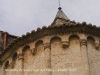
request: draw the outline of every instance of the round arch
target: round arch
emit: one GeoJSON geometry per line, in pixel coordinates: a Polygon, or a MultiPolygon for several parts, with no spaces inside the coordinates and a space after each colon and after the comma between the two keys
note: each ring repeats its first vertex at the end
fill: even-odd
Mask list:
{"type": "Polygon", "coordinates": [[[73,37],[74,38],[80,39],[81,38],[77,35],[70,35],[69,38],[70,41],[73,37]]]}
{"type": "Polygon", "coordinates": [[[36,48],[38,44],[42,43],[43,45],[43,41],[42,40],[38,40],[35,44],[35,46],[36,48]]]}
{"type": "Polygon", "coordinates": [[[27,45],[22,49],[22,52],[25,52],[26,49],[30,49],[30,47],[31,46],[27,45]]]}
{"type": "Polygon", "coordinates": [[[61,41],[63,40],[60,38],[61,37],[55,36],[50,39],[50,43],[52,43],[53,40],[57,39],[61,41]]]}
{"type": "Polygon", "coordinates": [[[91,36],[89,36],[88,35],[87,40],[93,40],[91,41],[95,42],[95,38],[91,36]]]}

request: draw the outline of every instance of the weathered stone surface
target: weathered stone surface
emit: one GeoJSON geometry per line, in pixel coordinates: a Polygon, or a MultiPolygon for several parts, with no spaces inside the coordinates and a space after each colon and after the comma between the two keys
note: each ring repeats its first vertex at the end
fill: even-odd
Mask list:
{"type": "Polygon", "coordinates": [[[88,53],[89,63],[90,71],[91,75],[99,75],[100,73],[100,49],[98,50],[97,51],[95,47],[95,43],[92,39],[88,39],[87,48],[88,46],[88,53]]]}
{"type": "MultiPolygon", "coordinates": [[[[66,33],[66,38],[70,37],[69,38],[69,40],[66,40],[69,42],[69,46],[67,47],[62,47],[63,43],[62,41],[63,35],[59,37],[56,37],[50,36],[48,40],[50,40],[50,42],[43,43],[41,40],[40,42],[38,41],[32,42],[24,46],[19,48],[16,50],[17,56],[14,56],[15,52],[14,51],[13,55],[9,56],[7,59],[9,62],[7,69],[15,69],[19,70],[20,69],[24,69],[21,71],[4,71],[4,68],[6,61],[0,66],[1,71],[2,70],[1,74],[9,75],[13,74],[14,75],[47,75],[91,75],[99,75],[100,73],[100,52],[100,48],[96,49],[95,45],[95,41],[91,40],[90,38],[86,40],[86,39],[80,36],[80,38],[77,37],[77,35],[73,35],[67,36],[67,34],[66,33]],[[27,69],[28,71],[23,71],[27,69]],[[34,50],[34,55],[33,53],[34,50]],[[15,57],[16,59],[13,58],[15,57]],[[83,39],[80,39],[81,38],[83,39]],[[16,61],[13,61],[14,60],[16,61]]],[[[44,36],[43,40],[46,40],[44,36]]],[[[82,35],[84,35],[83,33],[82,35]]]]}

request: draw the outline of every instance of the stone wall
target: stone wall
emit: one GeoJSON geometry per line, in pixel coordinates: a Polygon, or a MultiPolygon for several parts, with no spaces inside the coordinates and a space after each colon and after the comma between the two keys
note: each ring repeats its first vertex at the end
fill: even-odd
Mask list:
{"type": "Polygon", "coordinates": [[[90,71],[91,75],[100,75],[100,45],[98,49],[96,49],[95,39],[92,37],[88,37],[87,45],[88,53],[88,57],[89,61],[90,71]]]}
{"type": "Polygon", "coordinates": [[[52,69],[57,69],[55,70],[62,69],[66,69],[68,70],[64,72],[62,71],[63,72],[59,71],[55,72],[55,71],[51,74],[56,75],[56,74],[59,75],[82,75],[80,74],[85,75],[84,72],[84,68],[83,64],[82,66],[83,62],[80,49],[80,45],[79,38],[76,36],[72,36],[71,38],[70,36],[69,43],[69,47],[67,48],[62,48],[62,43],[60,39],[57,39],[53,40],[52,44],[51,42],[51,65],[52,69]]]}
{"type": "Polygon", "coordinates": [[[2,68],[3,73],[2,75],[12,75],[10,74],[17,75],[99,75],[100,73],[100,47],[96,48],[95,44],[95,40],[91,39],[92,38],[88,38],[87,39],[88,35],[81,34],[77,35],[64,35],[50,36],[42,38],[38,40],[33,41],[30,43],[25,44],[27,45],[21,46],[12,52],[12,53],[8,58],[3,64],[3,69],[2,68]],[[11,69],[28,69],[33,70],[35,71],[21,71],[7,72],[3,70],[4,69],[8,69],[6,68],[11,69]],[[43,71],[43,68],[44,69],[50,69],[53,71],[43,71]],[[40,71],[39,72],[38,69],[41,70],[42,68],[42,71],[40,71]],[[36,69],[38,71],[38,72],[35,72],[36,69]],[[67,71],[64,71],[65,70],[67,71]]]}

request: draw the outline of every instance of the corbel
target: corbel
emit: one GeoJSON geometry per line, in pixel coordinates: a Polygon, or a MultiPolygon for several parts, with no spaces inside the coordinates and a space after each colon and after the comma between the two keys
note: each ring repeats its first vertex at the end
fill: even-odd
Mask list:
{"type": "Polygon", "coordinates": [[[24,53],[20,53],[18,56],[18,60],[23,59],[24,59],[23,54],[24,53]]]}
{"type": "Polygon", "coordinates": [[[63,49],[64,48],[69,47],[69,42],[67,41],[63,41],[62,44],[63,49]]]}
{"type": "Polygon", "coordinates": [[[51,48],[50,43],[45,43],[44,46],[44,50],[47,48],[51,48]]]}
{"type": "Polygon", "coordinates": [[[87,46],[87,40],[85,39],[81,39],[80,42],[80,46],[84,46],[83,45],[87,46]]]}

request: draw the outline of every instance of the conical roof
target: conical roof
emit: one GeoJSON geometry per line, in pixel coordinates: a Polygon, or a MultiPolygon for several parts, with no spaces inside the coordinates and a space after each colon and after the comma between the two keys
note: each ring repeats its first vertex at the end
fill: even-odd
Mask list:
{"type": "Polygon", "coordinates": [[[58,9],[60,10],[58,11],[56,17],[54,18],[61,18],[66,20],[70,20],[69,19],[61,9],[63,8],[59,7],[58,9]]]}
{"type": "Polygon", "coordinates": [[[69,21],[69,19],[62,10],[61,6],[60,8],[59,6],[58,11],[54,20],[52,24],[53,26],[57,26],[62,24],[66,21],[69,21]]]}

